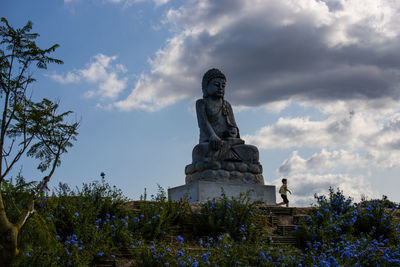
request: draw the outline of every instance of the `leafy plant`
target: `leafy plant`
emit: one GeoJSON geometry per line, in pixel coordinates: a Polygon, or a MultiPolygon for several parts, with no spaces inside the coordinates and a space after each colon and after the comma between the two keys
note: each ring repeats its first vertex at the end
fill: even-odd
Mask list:
{"type": "Polygon", "coordinates": [[[227,232],[236,240],[245,240],[249,239],[253,241],[260,237],[261,228],[264,227],[263,220],[259,220],[260,214],[257,206],[259,203],[255,202],[251,203],[248,194],[242,194],[237,198],[228,198],[222,190],[221,198],[210,200],[201,205],[200,211],[192,211],[192,220],[194,232],[197,236],[209,236],[216,237],[227,232]]]}
{"type": "MultiPolygon", "coordinates": [[[[7,183],[6,178],[15,165],[23,155],[37,159],[39,163],[37,168],[44,173],[42,181],[34,188],[30,188],[29,193],[25,190],[20,194],[24,196],[22,206],[16,210],[18,214],[17,218],[12,214],[13,220],[8,217],[0,188],[0,262],[9,265],[19,252],[17,247],[18,235],[27,220],[34,212],[35,201],[47,188],[47,184],[61,162],[61,155],[67,152],[68,148],[72,147],[72,142],[76,140],[78,123],[68,121],[72,111],[59,112],[59,105],[47,99],[37,102],[31,100],[28,86],[36,80],[32,77],[33,64],[40,69],[46,69],[49,63],[63,64],[61,60],[48,56],[60,45],[56,44],[46,49],[41,49],[36,45],[35,40],[39,35],[35,33],[31,33],[32,25],[30,21],[23,27],[19,29],[14,29],[5,18],[1,18],[0,31],[1,40],[0,57],[0,95],[1,99],[0,138],[0,183],[7,183]]],[[[16,187],[16,190],[25,189],[16,187]]]]}

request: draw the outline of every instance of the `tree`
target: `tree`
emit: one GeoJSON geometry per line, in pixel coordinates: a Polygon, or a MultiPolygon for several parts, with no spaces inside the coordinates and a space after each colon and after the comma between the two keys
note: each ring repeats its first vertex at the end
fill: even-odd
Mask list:
{"type": "Polygon", "coordinates": [[[46,69],[49,63],[63,64],[61,60],[47,56],[60,45],[56,44],[44,50],[36,45],[35,40],[40,34],[30,32],[32,28],[32,22],[28,21],[24,27],[17,29],[12,28],[5,18],[1,18],[0,29],[1,40],[0,45],[0,109],[1,113],[0,124],[0,265],[9,265],[18,254],[17,240],[19,232],[29,217],[33,214],[35,201],[46,188],[56,168],[61,163],[60,158],[62,154],[67,152],[67,148],[72,147],[72,141],[76,140],[79,123],[75,121],[70,121],[71,111],[59,113],[59,104],[46,99],[39,102],[33,101],[28,92],[28,86],[36,80],[32,76],[32,69],[46,69]],[[9,182],[6,178],[10,175],[10,172],[23,155],[39,160],[38,169],[43,172],[43,178],[30,192],[30,196],[21,211],[18,220],[12,222],[8,219],[2,196],[2,184],[9,182]]]}

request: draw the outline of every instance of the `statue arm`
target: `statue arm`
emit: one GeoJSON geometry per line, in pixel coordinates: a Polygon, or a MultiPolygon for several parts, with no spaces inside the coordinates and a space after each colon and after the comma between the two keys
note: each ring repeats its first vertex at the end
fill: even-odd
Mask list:
{"type": "Polygon", "coordinates": [[[203,99],[199,99],[196,103],[196,111],[198,122],[198,124],[199,128],[206,132],[209,137],[210,139],[211,137],[212,136],[216,136],[216,134],[214,131],[214,130],[208,120],[205,107],[205,103],[203,99]]]}
{"type": "Polygon", "coordinates": [[[209,122],[207,117],[205,103],[203,99],[199,99],[196,103],[196,111],[198,122],[199,129],[204,131],[208,136],[209,141],[211,145],[214,150],[218,150],[220,148],[221,144],[221,140],[217,135],[209,122]]]}
{"type": "Polygon", "coordinates": [[[227,108],[228,110],[228,114],[229,124],[236,128],[237,132],[237,136],[235,137],[240,138],[239,129],[236,123],[234,116],[233,110],[229,102],[226,101],[227,108]]]}

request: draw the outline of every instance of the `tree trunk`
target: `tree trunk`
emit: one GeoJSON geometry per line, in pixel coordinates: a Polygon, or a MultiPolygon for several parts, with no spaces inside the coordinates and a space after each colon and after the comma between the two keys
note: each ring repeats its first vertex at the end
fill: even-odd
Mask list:
{"type": "Polygon", "coordinates": [[[11,223],[8,219],[6,214],[2,197],[2,193],[0,189],[0,267],[9,266],[14,258],[18,255],[19,251],[17,247],[17,243],[19,228],[11,223]]]}
{"type": "Polygon", "coordinates": [[[10,223],[7,225],[1,225],[0,234],[0,243],[2,247],[0,250],[0,266],[2,267],[9,266],[13,260],[19,253],[17,246],[18,232],[17,227],[10,223]]]}

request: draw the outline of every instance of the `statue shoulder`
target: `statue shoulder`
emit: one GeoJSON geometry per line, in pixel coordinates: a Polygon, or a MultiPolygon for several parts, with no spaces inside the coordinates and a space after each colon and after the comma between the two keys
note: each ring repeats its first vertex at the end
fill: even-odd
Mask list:
{"type": "Polygon", "coordinates": [[[205,106],[206,105],[206,101],[203,99],[198,99],[196,102],[196,108],[200,108],[205,106]]]}
{"type": "Polygon", "coordinates": [[[231,104],[226,100],[224,100],[224,104],[227,106],[231,108],[231,104]]]}
{"type": "Polygon", "coordinates": [[[224,100],[224,106],[230,110],[232,113],[233,111],[231,104],[226,100],[224,100]]]}

